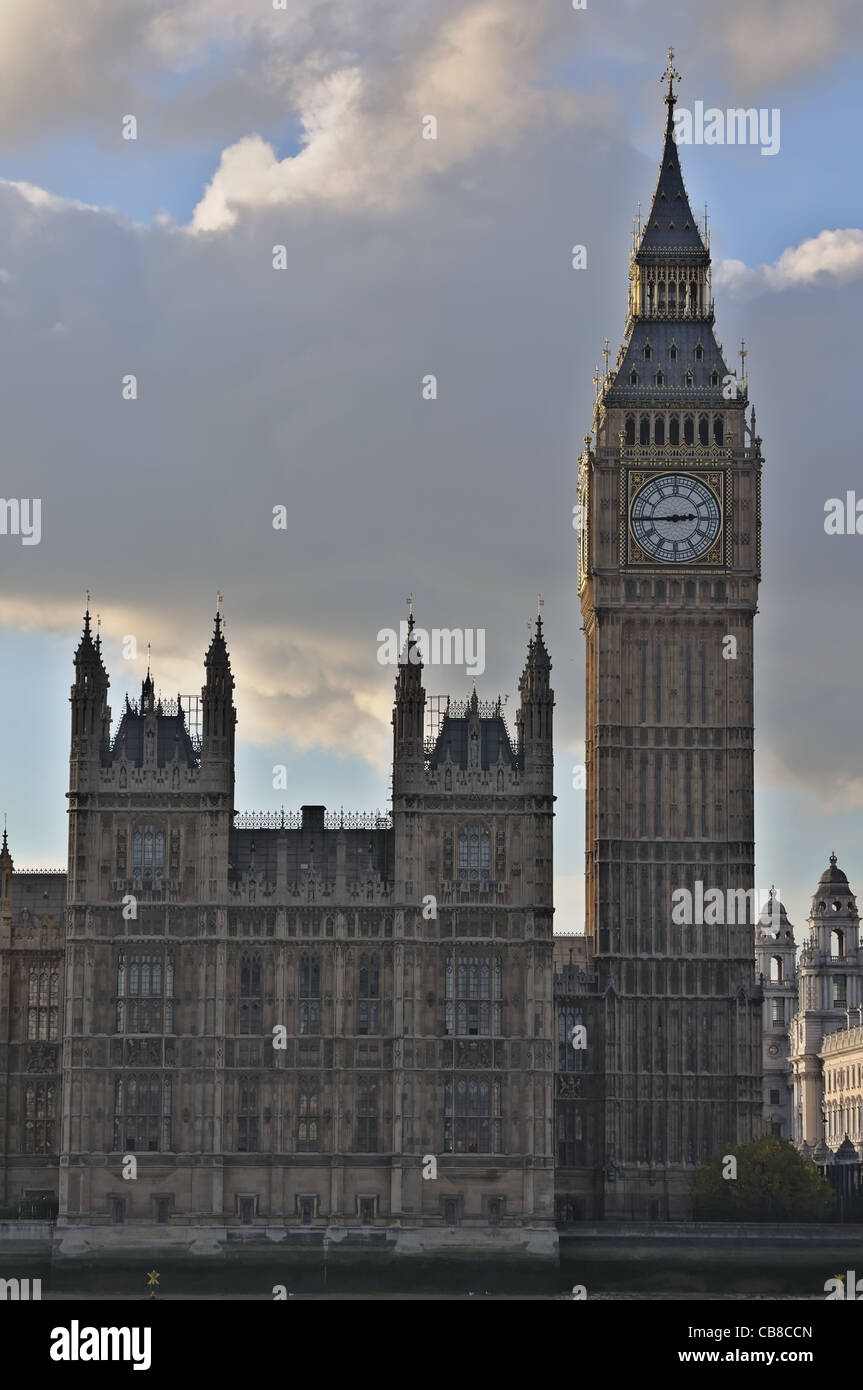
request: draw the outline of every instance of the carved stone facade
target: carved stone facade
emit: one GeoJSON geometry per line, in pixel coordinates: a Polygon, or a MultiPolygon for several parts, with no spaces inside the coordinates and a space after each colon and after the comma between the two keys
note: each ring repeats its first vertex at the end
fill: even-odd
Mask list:
{"type": "Polygon", "coordinates": [[[236,817],[234,810],[234,681],[218,615],[200,701],[160,702],[148,672],[138,705],[126,704],[116,731],[111,732],[107,674],[87,616],[72,689],[68,875],[52,877],[51,913],[37,924],[26,904],[40,891],[36,875],[16,875],[4,848],[0,1097],[4,1127],[0,1205],[12,1206],[32,1190],[51,1189],[59,1198],[58,1230],[92,1243],[100,1227],[358,1226],[408,1229],[423,1246],[464,1241],[489,1226],[540,1253],[553,1253],[552,692],[541,620],[529,648],[513,736],[500,710],[471,699],[429,718],[414,627],[398,668],[394,712],[393,811],[387,817],[332,817],[310,805],[297,817],[236,817]]]}

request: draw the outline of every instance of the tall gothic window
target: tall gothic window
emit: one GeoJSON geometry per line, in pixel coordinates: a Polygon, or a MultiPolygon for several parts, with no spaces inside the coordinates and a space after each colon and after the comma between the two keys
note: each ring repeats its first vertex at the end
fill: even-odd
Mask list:
{"type": "Polygon", "coordinates": [[[114,1080],[114,1152],[162,1152],[171,1150],[172,1083],[170,1078],[152,1074],[123,1074],[114,1080]]]}
{"type": "Polygon", "coordinates": [[[45,965],[30,966],[29,974],[27,1035],[29,1040],[56,1040],[58,1036],[59,974],[56,967],[45,965]]]}
{"type": "Polygon", "coordinates": [[[501,999],[502,969],[500,957],[489,954],[463,956],[447,956],[445,970],[445,1028],[447,1035],[468,1036],[499,1036],[502,1030],[501,1015],[501,999]]]}
{"type": "Polygon", "coordinates": [[[262,1026],[262,998],[261,959],[259,955],[243,955],[240,964],[239,1025],[239,1034],[244,1035],[253,1035],[260,1034],[262,1026]]]}
{"type": "Polygon", "coordinates": [[[583,1010],[572,1006],[560,1006],[558,1010],[558,1071],[563,1072],[582,1072],[584,1065],[584,1047],[573,1047],[574,1032],[577,1027],[583,1026],[583,1010]]]}
{"type": "Polygon", "coordinates": [[[560,1167],[570,1168],[584,1165],[586,1156],[583,1129],[583,1119],[579,1110],[567,1102],[557,1102],[557,1128],[558,1162],[560,1167]]]}
{"type": "Polygon", "coordinates": [[[679,445],[680,441],[680,424],[678,415],[671,415],[669,422],[669,445],[679,445]]]}
{"type": "Polygon", "coordinates": [[[297,1151],[301,1153],[319,1152],[319,1084],[316,1077],[301,1077],[298,1087],[297,1122],[297,1151]]]}
{"type": "Polygon", "coordinates": [[[321,1025],[320,966],[319,958],[314,955],[303,955],[300,960],[299,981],[299,1034],[319,1034],[321,1025]]]}
{"type": "Polygon", "coordinates": [[[501,1151],[501,1084],[499,1080],[476,1076],[448,1079],[444,1085],[444,1152],[467,1153],[497,1153],[501,1151]]]}
{"type": "Polygon", "coordinates": [[[172,1033],[174,1025],[174,960],[172,955],[163,956],[159,953],[131,953],[121,952],[118,958],[117,972],[116,1027],[117,1033],[144,1034],[172,1033]]]}
{"type": "Polygon", "coordinates": [[[251,1077],[240,1077],[238,1091],[237,1124],[237,1152],[259,1152],[258,1086],[251,1077]]]}
{"type": "Polygon", "coordinates": [[[24,1149],[26,1153],[37,1154],[46,1154],[53,1151],[55,1134],[55,1083],[51,1081],[36,1082],[31,1081],[25,1086],[24,1105],[24,1149]]]}
{"type": "Polygon", "coordinates": [[[359,959],[358,972],[357,1031],[359,1035],[377,1034],[379,1030],[380,974],[378,954],[362,954],[359,959]]]}
{"type": "Polygon", "coordinates": [[[132,840],[133,852],[133,875],[147,880],[162,879],[164,868],[165,839],[163,830],[156,828],[151,824],[134,827],[132,840]]]}
{"type": "Polygon", "coordinates": [[[379,1148],[378,1127],[378,1082],[376,1077],[360,1078],[357,1084],[356,1135],[356,1151],[360,1153],[377,1153],[379,1148]]]}
{"type": "Polygon", "coordinates": [[[490,875],[490,837],[487,828],[482,825],[470,825],[461,829],[459,835],[459,880],[462,885],[487,887],[490,875]]]}
{"type": "Polygon", "coordinates": [[[633,414],[628,414],[625,419],[625,444],[630,446],[635,444],[635,418],[633,414]]]}

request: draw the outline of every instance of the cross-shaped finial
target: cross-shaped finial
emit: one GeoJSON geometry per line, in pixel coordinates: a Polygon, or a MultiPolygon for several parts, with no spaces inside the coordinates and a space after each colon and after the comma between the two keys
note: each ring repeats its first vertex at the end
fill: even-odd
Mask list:
{"type": "Polygon", "coordinates": [[[606,335],[603,350],[603,354],[605,361],[605,373],[608,374],[608,369],[610,352],[609,339],[606,335]]]}
{"type": "Polygon", "coordinates": [[[541,610],[544,605],[544,600],[541,594],[538,594],[538,608],[537,617],[540,618],[541,616],[541,610]]]}
{"type": "Polygon", "coordinates": [[[526,625],[528,631],[532,638],[533,626],[533,620],[527,620],[526,625]]]}
{"type": "Polygon", "coordinates": [[[667,100],[673,101],[674,97],[673,84],[674,79],[681,81],[681,74],[673,67],[674,51],[672,47],[669,47],[668,54],[668,64],[660,79],[662,81],[668,80],[668,93],[667,100]]]}
{"type": "Polygon", "coordinates": [[[595,389],[595,395],[598,394],[599,389],[602,379],[599,374],[599,369],[597,364],[594,371],[593,382],[595,389]]]}
{"type": "Polygon", "coordinates": [[[745,347],[745,339],[741,338],[739,351],[740,361],[740,374],[741,378],[745,378],[745,360],[748,355],[748,351],[745,347]]]}
{"type": "Polygon", "coordinates": [[[407,605],[408,604],[410,617],[413,617],[413,611],[414,597],[412,593],[410,593],[406,600],[407,605]]]}
{"type": "Polygon", "coordinates": [[[149,675],[150,668],[151,648],[150,641],[147,644],[147,670],[149,675]]]}
{"type": "Polygon", "coordinates": [[[89,609],[90,600],[91,596],[88,588],[85,592],[86,592],[86,596],[87,608],[89,609]]]}
{"type": "Polygon", "coordinates": [[[221,608],[222,600],[223,602],[223,597],[222,593],[217,591],[217,612],[219,612],[221,608]]]}

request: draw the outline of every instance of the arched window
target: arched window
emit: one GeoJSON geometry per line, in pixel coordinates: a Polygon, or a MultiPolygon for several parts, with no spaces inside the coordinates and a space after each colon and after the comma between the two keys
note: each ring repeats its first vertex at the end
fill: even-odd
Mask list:
{"type": "Polygon", "coordinates": [[[844,931],[840,929],[833,929],[831,932],[831,955],[840,958],[844,958],[845,954],[845,938],[844,931]]]}
{"type": "Polygon", "coordinates": [[[28,1080],[24,1094],[24,1152],[30,1154],[47,1154],[54,1150],[55,1119],[55,1082],[28,1080]]]}
{"type": "Polygon", "coordinates": [[[639,431],[639,442],[643,445],[649,444],[650,438],[650,423],[648,415],[643,415],[640,420],[639,431]]]}
{"type": "Polygon", "coordinates": [[[711,373],[710,378],[710,382],[711,386],[719,386],[719,376],[718,372],[714,369],[711,373]]]}
{"type": "Polygon", "coordinates": [[[684,445],[690,445],[694,444],[694,418],[690,415],[684,416],[684,445]]]}
{"type": "Polygon", "coordinates": [[[656,373],[655,380],[655,384],[659,386],[664,385],[664,375],[661,369],[656,373]]]}
{"type": "Polygon", "coordinates": [[[466,886],[487,887],[490,875],[490,839],[488,829],[482,825],[472,825],[461,828],[459,836],[459,882],[466,886]]]}
{"type": "Polygon", "coordinates": [[[171,1148],[172,1084],[170,1076],[163,1078],[158,1075],[124,1075],[115,1079],[114,1096],[114,1152],[168,1152],[171,1148]]]}
{"type": "Polygon", "coordinates": [[[713,433],[714,443],[718,445],[722,445],[724,440],[724,425],[722,416],[715,416],[713,422],[713,433]]]}
{"type": "Polygon", "coordinates": [[[634,445],[635,441],[635,418],[633,414],[628,414],[625,420],[625,445],[634,445]]]}
{"type": "Polygon", "coordinates": [[[361,1077],[357,1083],[355,1138],[355,1151],[361,1153],[377,1153],[379,1148],[378,1129],[379,1105],[379,1090],[377,1077],[361,1077]]]}
{"type": "Polygon", "coordinates": [[[704,352],[702,344],[698,343],[694,350],[694,356],[696,361],[700,362],[703,360],[704,352]]]}
{"type": "Polygon", "coordinates": [[[444,1151],[460,1153],[500,1153],[501,1084],[499,1080],[472,1076],[444,1082],[444,1151]]]}
{"type": "Polygon", "coordinates": [[[699,415],[698,427],[699,443],[706,446],[709,442],[708,419],[707,415],[699,415]]]}
{"type": "Polygon", "coordinates": [[[258,1088],[256,1083],[251,1077],[240,1077],[238,1088],[237,1121],[237,1152],[258,1152],[260,1147],[259,1140],[258,1088]]]}
{"type": "Polygon", "coordinates": [[[643,348],[643,358],[646,360],[650,360],[652,357],[652,349],[650,344],[646,343],[643,348]]]}
{"type": "Polygon", "coordinates": [[[680,424],[678,415],[671,415],[669,422],[669,445],[679,445],[680,441],[680,424]]]}
{"type": "Polygon", "coordinates": [[[358,1035],[373,1035],[379,1032],[380,968],[378,954],[362,954],[359,959],[358,969],[357,1030],[358,1035]]]}
{"type": "Polygon", "coordinates": [[[135,953],[130,956],[121,951],[117,964],[116,1031],[120,1033],[139,1034],[173,1033],[174,957],[158,953],[135,953]]]}
{"type": "Polygon", "coordinates": [[[298,1086],[297,1119],[297,1152],[318,1152],[319,1146],[318,1124],[319,1120],[319,1083],[317,1077],[301,1077],[298,1086]]]}
{"type": "Polygon", "coordinates": [[[686,374],[685,372],[684,382],[687,387],[692,387],[694,384],[694,376],[691,370],[687,370],[686,374]]]}
{"type": "Polygon", "coordinates": [[[584,1068],[585,1049],[584,1045],[584,1036],[581,1031],[584,1025],[583,1010],[570,1006],[560,1006],[558,1010],[558,1072],[581,1072],[584,1068]]]}
{"type": "Polygon", "coordinates": [[[782,958],[778,956],[773,956],[770,961],[770,981],[774,983],[783,981],[783,963],[782,958]]]}
{"type": "Polygon", "coordinates": [[[665,444],[665,422],[663,416],[657,416],[655,421],[654,432],[654,441],[656,445],[661,446],[665,444]]]}
{"type": "Polygon", "coordinates": [[[57,1040],[58,1034],[59,976],[56,968],[45,966],[32,966],[29,973],[28,1012],[27,1035],[29,1040],[57,1040]]]}
{"type": "Polygon", "coordinates": [[[660,281],[658,285],[658,309],[659,313],[665,313],[665,285],[664,281],[660,281]]]}
{"type": "Polygon", "coordinates": [[[678,349],[676,344],[672,343],[669,348],[669,359],[672,361],[676,361],[678,357],[678,349]]]}
{"type": "Polygon", "coordinates": [[[675,282],[671,281],[668,285],[668,309],[670,313],[675,313],[677,305],[676,300],[676,293],[677,287],[675,282]]]}
{"type": "Polygon", "coordinates": [[[262,976],[261,957],[257,955],[245,955],[241,958],[240,967],[239,1017],[239,1035],[259,1035],[262,1028],[262,976]]]}
{"type": "Polygon", "coordinates": [[[638,375],[636,370],[632,369],[630,373],[629,382],[630,385],[634,386],[638,384],[638,375]]]}
{"type": "Polygon", "coordinates": [[[148,824],[134,828],[132,837],[133,851],[133,874],[144,879],[161,878],[163,874],[165,842],[164,831],[148,824]]]}
{"type": "Polygon", "coordinates": [[[689,287],[689,312],[690,316],[694,316],[697,309],[697,300],[698,294],[696,282],[692,281],[689,287]]]}
{"type": "Polygon", "coordinates": [[[451,956],[447,957],[445,973],[445,1030],[447,1035],[466,1036],[498,1036],[501,1031],[502,962],[498,955],[482,954],[478,955],[460,955],[455,959],[451,956]]]}
{"type": "Polygon", "coordinates": [[[319,958],[315,955],[303,955],[300,960],[299,977],[299,1034],[319,1034],[321,1025],[320,968],[319,958]]]}

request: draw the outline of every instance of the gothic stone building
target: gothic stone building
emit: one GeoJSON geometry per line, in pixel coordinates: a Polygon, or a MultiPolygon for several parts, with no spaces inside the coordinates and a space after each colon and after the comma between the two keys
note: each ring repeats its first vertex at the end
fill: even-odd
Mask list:
{"type": "Polygon", "coordinates": [[[5,836],[0,867],[0,1207],[57,1198],[61,1248],[82,1253],[148,1228],[160,1239],[201,1239],[201,1227],[388,1227],[400,1245],[421,1251],[494,1237],[495,1249],[553,1255],[552,690],[541,619],[529,646],[513,740],[498,705],[435,703],[431,726],[412,620],[395,679],[392,817],[328,817],[321,806],[305,806],[300,817],[242,818],[234,812],[234,679],[218,614],[201,699],[157,700],[151,675],[112,733],[107,672],[87,614],[72,685],[68,875],[15,874],[5,836]]]}

